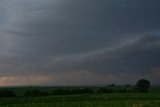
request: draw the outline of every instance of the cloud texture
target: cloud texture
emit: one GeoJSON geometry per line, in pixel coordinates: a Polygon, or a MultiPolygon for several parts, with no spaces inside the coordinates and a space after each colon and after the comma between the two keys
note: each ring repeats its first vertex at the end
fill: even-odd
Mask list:
{"type": "Polygon", "coordinates": [[[101,0],[57,0],[1,0],[0,3],[0,73],[0,84],[4,85],[33,84],[65,85],[70,84],[94,84],[105,83],[105,84],[113,82],[122,83],[133,82],[140,78],[149,78],[155,84],[159,82],[158,78],[159,70],[159,52],[159,36],[151,36],[154,35],[159,35],[160,25],[160,17],[159,13],[160,9],[160,1],[158,0],[101,0]],[[27,81],[28,78],[33,81],[27,81]],[[21,83],[17,81],[21,79],[21,83]],[[152,34],[144,37],[147,34],[152,34]],[[132,74],[132,78],[127,78],[131,76],[132,74]],[[12,81],[16,81],[13,84],[12,81]]]}

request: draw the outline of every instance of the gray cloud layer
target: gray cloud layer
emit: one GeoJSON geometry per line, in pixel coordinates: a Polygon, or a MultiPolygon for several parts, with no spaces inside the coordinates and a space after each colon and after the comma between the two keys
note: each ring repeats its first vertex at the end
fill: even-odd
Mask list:
{"type": "Polygon", "coordinates": [[[113,50],[96,53],[89,54],[84,56],[71,57],[67,58],[61,58],[53,59],[53,61],[47,65],[47,67],[50,66],[55,71],[59,71],[84,70],[93,72],[97,74],[103,74],[101,75],[108,74],[113,74],[130,73],[135,74],[133,73],[140,74],[144,74],[149,73],[152,69],[157,68],[159,68],[159,57],[160,51],[159,53],[160,45],[160,37],[158,36],[146,35],[139,40],[135,42],[113,50]]]}
{"type": "MultiPolygon", "coordinates": [[[[159,13],[160,9],[160,1],[158,0],[105,0],[64,0],[0,0],[0,33],[1,31],[0,40],[0,73],[3,77],[7,76],[11,77],[17,75],[29,76],[30,75],[38,75],[37,78],[41,77],[45,74],[57,76],[61,82],[68,80],[68,83],[71,77],[65,77],[68,71],[75,75],[84,74],[88,75],[98,81],[107,82],[107,79],[101,80],[102,75],[109,75],[109,77],[103,77],[105,78],[109,78],[110,82],[119,76],[114,77],[115,74],[120,75],[130,75],[126,72],[139,74],[140,76],[145,75],[149,75],[150,69],[158,69],[159,40],[155,40],[154,42],[146,41],[138,41],[132,44],[126,45],[123,48],[122,45],[127,44],[132,41],[134,41],[141,37],[141,35],[149,33],[154,34],[158,33],[160,28],[160,17],[159,13]],[[100,76],[98,78],[94,75],[100,76]],[[107,51],[111,49],[113,51],[107,51]]],[[[47,81],[44,83],[51,84],[51,77],[45,77],[47,81]]],[[[88,81],[86,75],[86,82],[91,83],[94,79],[88,81]]],[[[153,38],[158,38],[149,36],[149,40],[153,38]]],[[[83,80],[77,78],[77,82],[83,80]]],[[[26,84],[23,80],[22,84],[26,84]]],[[[12,78],[15,82],[16,85],[16,80],[12,78]]],[[[39,82],[35,82],[36,85],[39,82]]]]}

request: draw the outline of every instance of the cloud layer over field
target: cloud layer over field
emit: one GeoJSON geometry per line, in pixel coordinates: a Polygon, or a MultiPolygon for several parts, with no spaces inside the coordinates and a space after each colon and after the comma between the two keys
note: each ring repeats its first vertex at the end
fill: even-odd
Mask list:
{"type": "Polygon", "coordinates": [[[148,78],[155,84],[159,82],[158,78],[160,75],[160,57],[159,59],[160,39],[159,34],[160,28],[160,17],[159,13],[160,9],[160,0],[106,0],[76,0],[22,0],[1,0],[0,3],[0,75],[0,85],[42,84],[57,85],[94,84],[109,84],[114,82],[117,83],[133,83],[140,78],[148,78]]]}

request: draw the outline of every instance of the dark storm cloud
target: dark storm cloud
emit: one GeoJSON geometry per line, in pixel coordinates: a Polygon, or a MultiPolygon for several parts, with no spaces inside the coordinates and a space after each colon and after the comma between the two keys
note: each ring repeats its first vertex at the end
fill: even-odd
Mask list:
{"type": "Polygon", "coordinates": [[[83,56],[72,56],[68,58],[61,58],[53,59],[53,61],[47,65],[56,71],[60,71],[83,70],[94,72],[97,74],[106,74],[131,73],[149,73],[152,68],[159,68],[160,58],[159,56],[160,52],[159,53],[160,45],[160,37],[158,36],[147,35],[147,36],[142,37],[141,39],[133,43],[131,43],[120,48],[115,49],[102,52],[93,53],[83,56]]]}
{"type": "MultiPolygon", "coordinates": [[[[59,72],[59,77],[62,81],[65,76],[65,71],[71,71],[75,75],[73,71],[81,72],[86,71],[89,76],[93,77],[98,74],[108,74],[110,79],[119,71],[119,74],[127,72],[140,72],[144,73],[144,71],[148,72],[150,68],[158,69],[158,55],[159,51],[158,50],[159,46],[157,42],[151,45],[154,49],[147,45],[142,45],[143,41],[120,48],[123,45],[140,38],[141,35],[148,33],[155,33],[159,32],[160,26],[160,15],[159,13],[160,9],[160,0],[83,0],[14,0],[2,0],[0,3],[0,30],[1,34],[0,39],[0,62],[1,74],[4,76],[20,75],[41,74],[38,77],[45,73],[52,74],[59,72]],[[114,69],[116,65],[118,69],[114,69]],[[139,64],[140,62],[145,64],[139,64]],[[113,51],[108,51],[110,49],[113,51]],[[138,58],[138,61],[135,59],[138,58]]],[[[100,82],[99,77],[96,77],[100,82]]]]}
{"type": "Polygon", "coordinates": [[[115,49],[113,50],[95,53],[91,53],[87,55],[83,56],[74,56],[67,58],[60,58],[54,59],[48,64],[45,67],[51,70],[59,72],[66,72],[71,73],[68,71],[73,71],[75,72],[80,70],[81,71],[88,71],[94,75],[104,76],[105,75],[111,75],[115,77],[116,78],[123,78],[123,80],[128,81],[127,78],[131,76],[131,75],[136,77],[132,77],[132,81],[134,81],[138,78],[140,78],[137,76],[149,78],[150,79],[156,83],[155,79],[157,80],[157,76],[155,77],[155,70],[157,74],[158,72],[159,74],[160,62],[160,56],[159,58],[160,50],[160,36],[146,35],[139,40],[132,43],[126,45],[120,48],[115,49]]]}
{"type": "Polygon", "coordinates": [[[105,50],[101,52],[90,53],[82,55],[77,55],[65,57],[53,58],[47,63],[40,65],[30,65],[8,66],[4,66],[6,65],[1,66],[1,70],[5,72],[1,72],[1,76],[13,76],[12,78],[16,76],[26,76],[29,78],[34,78],[29,75],[35,76],[33,75],[42,74],[37,76],[40,77],[43,75],[47,80],[53,82],[52,78],[53,80],[54,78],[57,85],[58,81],[61,85],[63,83],[76,84],[71,82],[76,81],[78,82],[76,83],[83,82],[84,84],[88,84],[94,81],[96,83],[100,82],[101,83],[109,82],[124,83],[130,82],[132,83],[138,79],[143,77],[152,80],[152,82],[156,83],[160,82],[158,80],[160,72],[159,70],[160,68],[159,63],[160,65],[160,56],[159,58],[160,50],[159,52],[160,46],[160,37],[158,36],[147,35],[132,43],[126,45],[120,48],[115,49],[111,50],[105,50]],[[9,71],[12,70],[12,72],[9,71]]]}
{"type": "MultiPolygon", "coordinates": [[[[16,42],[14,50],[19,51],[18,49],[24,48],[21,46],[26,46],[28,52],[34,55],[35,47],[38,53],[40,53],[41,48],[45,54],[62,55],[78,53],[81,52],[81,53],[85,52],[89,50],[94,50],[102,48],[108,48],[119,45],[119,44],[127,39],[136,38],[131,35],[137,35],[137,33],[149,33],[159,29],[160,25],[160,17],[159,12],[160,8],[159,5],[159,1],[144,0],[140,1],[114,0],[113,1],[107,0],[94,1],[88,0],[75,1],[71,0],[68,1],[64,0],[59,1],[55,0],[56,1],[47,0],[46,2],[42,2],[42,0],[30,1],[23,0],[25,1],[12,1],[12,4],[8,6],[8,13],[9,21],[6,29],[6,33],[8,32],[11,37],[9,38],[15,38],[14,36],[24,36],[23,39],[18,39],[12,42],[16,42]],[[38,4],[34,3],[38,1],[38,4]],[[19,41],[23,41],[20,44],[19,41]]],[[[17,37],[18,38],[22,37],[17,37]]]]}

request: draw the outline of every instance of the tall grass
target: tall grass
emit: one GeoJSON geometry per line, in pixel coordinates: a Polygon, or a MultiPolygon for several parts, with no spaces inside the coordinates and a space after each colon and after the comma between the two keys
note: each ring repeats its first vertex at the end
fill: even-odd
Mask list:
{"type": "Polygon", "coordinates": [[[160,94],[156,93],[142,93],[144,94],[136,93],[111,93],[107,94],[89,94],[71,95],[52,96],[44,97],[39,97],[31,98],[33,97],[27,98],[29,97],[23,98],[10,98],[0,99],[0,107],[160,107],[160,94]]]}

